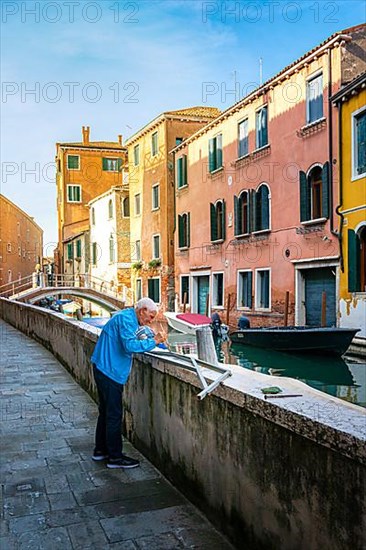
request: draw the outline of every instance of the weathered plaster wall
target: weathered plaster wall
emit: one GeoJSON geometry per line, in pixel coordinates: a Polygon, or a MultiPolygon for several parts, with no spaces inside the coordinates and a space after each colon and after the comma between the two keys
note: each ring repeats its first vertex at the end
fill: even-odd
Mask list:
{"type": "MultiPolygon", "coordinates": [[[[131,377],[124,394],[125,408],[125,430],[135,446],[142,450],[168,478],[205,512],[217,527],[227,532],[238,548],[296,550],[323,549],[361,549],[366,544],[365,513],[366,417],[362,409],[317,392],[296,381],[281,379],[281,386],[290,393],[302,393],[302,399],[266,401],[261,394],[260,387],[276,383],[274,379],[233,366],[233,376],[213,394],[201,401],[197,400],[198,380],[195,375],[160,357],[150,354],[136,358],[131,377]]],[[[94,394],[89,359],[99,330],[35,307],[0,299],[0,317],[46,345],[70,371],[84,388],[94,394]]]]}

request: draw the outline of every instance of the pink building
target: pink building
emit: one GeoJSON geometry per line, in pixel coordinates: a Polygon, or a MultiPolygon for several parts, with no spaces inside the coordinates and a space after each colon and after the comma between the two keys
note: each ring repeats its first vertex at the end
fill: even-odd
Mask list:
{"type": "Polygon", "coordinates": [[[252,326],[283,324],[286,290],[290,295],[289,324],[320,325],[323,291],[326,297],[326,323],[331,326],[337,322],[336,298],[338,291],[339,242],[338,238],[339,218],[335,211],[338,201],[338,138],[336,110],[330,98],[339,88],[366,69],[366,62],[360,52],[365,51],[365,24],[337,33],[293,63],[252,93],[234,105],[175,148],[176,176],[176,289],[181,305],[185,293],[190,311],[204,313],[208,303],[210,313],[221,310],[226,320],[228,301],[230,305],[230,323],[236,325],[238,317],[243,313],[250,318],[252,326]]]}

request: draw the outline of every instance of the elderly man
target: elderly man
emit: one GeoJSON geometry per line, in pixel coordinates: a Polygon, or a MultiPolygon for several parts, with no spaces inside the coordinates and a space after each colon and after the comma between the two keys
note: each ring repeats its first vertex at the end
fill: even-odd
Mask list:
{"type": "Polygon", "coordinates": [[[122,438],[121,434],[122,410],[122,395],[123,387],[129,376],[132,363],[132,354],[150,351],[166,339],[160,332],[156,334],[147,326],[155,319],[157,312],[157,305],[150,298],[143,298],[136,303],[135,307],[122,310],[113,316],[104,327],[100,335],[91,359],[99,398],[99,413],[96,430],[93,460],[99,461],[107,459],[107,468],[133,468],[139,466],[139,461],[122,454],[122,438]]]}

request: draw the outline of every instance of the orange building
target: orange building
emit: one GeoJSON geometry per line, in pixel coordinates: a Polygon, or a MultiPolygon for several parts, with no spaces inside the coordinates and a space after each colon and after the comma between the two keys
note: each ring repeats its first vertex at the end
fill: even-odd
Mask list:
{"type": "Polygon", "coordinates": [[[34,219],[4,196],[0,194],[0,217],[1,221],[0,228],[0,286],[23,278],[31,275],[35,270],[35,266],[42,263],[43,235],[43,231],[37,224],[34,219]]]}
{"type": "Polygon", "coordinates": [[[174,171],[173,156],[170,152],[174,147],[218,115],[220,111],[216,108],[204,107],[194,107],[180,110],[162,113],[126,141],[128,149],[129,169],[130,203],[131,256],[132,268],[132,285],[135,301],[145,294],[162,305],[163,309],[171,309],[174,305],[174,171]]]}
{"type": "Polygon", "coordinates": [[[332,95],[366,68],[365,49],[366,43],[365,24],[335,34],[297,60],[175,148],[176,176],[176,286],[181,302],[186,293],[191,311],[205,313],[207,301],[211,310],[226,312],[230,303],[230,322],[235,325],[240,314],[248,316],[253,326],[283,324],[286,291],[290,298],[289,323],[319,325],[321,321],[323,291],[326,297],[326,325],[337,324],[337,304],[339,261],[339,219],[337,215],[339,168],[337,114],[332,102],[332,95]]]}
{"type": "Polygon", "coordinates": [[[100,141],[90,141],[90,127],[82,127],[82,142],[56,144],[56,161],[57,173],[56,177],[57,193],[58,233],[58,245],[55,257],[56,271],[60,273],[75,275],[83,272],[88,274],[90,261],[89,240],[90,223],[89,218],[89,202],[109,190],[114,186],[120,186],[126,178],[127,162],[127,150],[122,143],[122,136],[118,136],[118,142],[100,141]]]}

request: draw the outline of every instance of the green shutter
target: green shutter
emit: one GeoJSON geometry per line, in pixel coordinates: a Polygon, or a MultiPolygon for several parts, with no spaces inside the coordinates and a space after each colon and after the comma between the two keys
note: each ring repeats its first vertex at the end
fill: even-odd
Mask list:
{"type": "Polygon", "coordinates": [[[248,308],[252,308],[252,278],[253,274],[250,270],[250,272],[247,272],[247,289],[246,304],[248,308]]]}
{"type": "Polygon", "coordinates": [[[191,246],[190,245],[190,213],[188,213],[187,216],[187,247],[191,246]]]}
{"type": "Polygon", "coordinates": [[[247,192],[247,222],[246,227],[245,229],[247,233],[251,233],[252,229],[252,214],[251,216],[252,198],[253,192],[254,191],[250,190],[248,191],[247,192]]]}
{"type": "Polygon", "coordinates": [[[183,216],[179,215],[178,216],[178,247],[182,247],[184,246],[183,241],[184,228],[183,223],[183,216]]]}
{"type": "Polygon", "coordinates": [[[216,213],[216,209],[214,204],[210,203],[210,221],[211,237],[211,241],[213,241],[217,240],[217,228],[216,213]]]}
{"type": "Polygon", "coordinates": [[[103,171],[109,170],[108,169],[108,159],[106,158],[102,158],[102,167],[103,171]]]}
{"type": "Polygon", "coordinates": [[[81,258],[81,241],[80,239],[76,241],[76,257],[81,258]]]}
{"type": "Polygon", "coordinates": [[[348,229],[348,292],[357,292],[361,290],[360,275],[360,249],[359,240],[357,235],[352,229],[348,229]]]}
{"type": "Polygon", "coordinates": [[[182,185],[187,185],[188,180],[187,179],[187,155],[183,155],[182,160],[182,185]]]}
{"type": "Polygon", "coordinates": [[[328,218],[329,216],[329,183],[330,167],[329,162],[327,162],[323,165],[322,174],[322,217],[328,218]]]}
{"type": "Polygon", "coordinates": [[[183,184],[183,172],[182,168],[183,158],[181,157],[177,159],[177,187],[180,188],[183,184]]]}
{"type": "Polygon", "coordinates": [[[215,140],[213,139],[209,139],[209,172],[211,172],[215,170],[215,140]]]}
{"type": "Polygon", "coordinates": [[[226,207],[225,200],[223,200],[222,203],[222,221],[221,219],[222,227],[222,239],[225,240],[226,238],[226,207]]]}
{"type": "Polygon", "coordinates": [[[216,169],[222,167],[223,163],[222,143],[222,134],[221,134],[216,137],[216,169]]]}
{"type": "Polygon", "coordinates": [[[309,187],[307,178],[305,172],[301,171],[299,172],[300,192],[300,222],[307,221],[310,219],[310,204],[309,187]]]}
{"type": "Polygon", "coordinates": [[[256,231],[257,230],[256,211],[256,191],[254,190],[252,190],[251,205],[251,210],[250,214],[251,220],[251,225],[252,231],[256,231]]]}
{"type": "Polygon", "coordinates": [[[235,236],[240,234],[240,199],[236,196],[234,194],[234,234],[235,236]]]}
{"type": "Polygon", "coordinates": [[[81,187],[79,186],[75,186],[75,194],[76,196],[75,201],[80,202],[81,187]]]}

